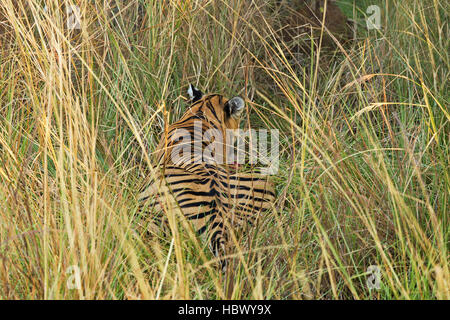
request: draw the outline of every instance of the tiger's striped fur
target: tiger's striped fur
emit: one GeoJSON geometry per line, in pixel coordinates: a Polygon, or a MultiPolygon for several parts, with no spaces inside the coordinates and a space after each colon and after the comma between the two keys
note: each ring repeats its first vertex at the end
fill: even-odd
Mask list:
{"type": "MultiPolygon", "coordinates": [[[[195,230],[200,234],[206,233],[211,251],[215,256],[222,257],[226,252],[226,242],[228,238],[227,226],[234,227],[255,219],[262,211],[270,209],[275,199],[274,188],[270,181],[265,176],[254,173],[237,173],[228,166],[216,163],[214,159],[202,158],[198,154],[174,163],[171,154],[179,144],[183,142],[176,133],[182,129],[187,130],[193,138],[202,139],[204,133],[208,130],[219,130],[224,138],[228,129],[239,129],[239,118],[244,106],[243,100],[238,97],[229,100],[220,95],[210,95],[203,97],[196,92],[193,103],[180,120],[169,126],[167,132],[160,141],[156,154],[155,163],[158,167],[151,183],[139,196],[140,207],[151,208],[165,221],[170,214],[182,215],[191,222],[195,230]],[[201,121],[201,131],[195,129],[194,121],[201,121]]],[[[202,141],[202,150],[206,145],[202,141]]],[[[196,89],[191,86],[190,90],[196,89]]]]}

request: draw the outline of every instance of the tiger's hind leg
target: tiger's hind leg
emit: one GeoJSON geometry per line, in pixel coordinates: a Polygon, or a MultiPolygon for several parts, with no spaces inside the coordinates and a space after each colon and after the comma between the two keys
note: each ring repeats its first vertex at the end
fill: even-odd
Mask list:
{"type": "Polygon", "coordinates": [[[223,227],[223,222],[215,222],[211,231],[210,243],[209,244],[211,250],[215,257],[219,259],[219,265],[222,272],[225,272],[228,264],[226,256],[227,254],[226,246],[228,241],[228,235],[225,231],[223,227]]]}

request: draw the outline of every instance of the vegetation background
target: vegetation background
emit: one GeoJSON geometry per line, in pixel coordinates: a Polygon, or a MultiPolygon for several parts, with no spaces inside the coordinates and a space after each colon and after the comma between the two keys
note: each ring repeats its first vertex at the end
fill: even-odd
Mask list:
{"type": "Polygon", "coordinates": [[[0,11],[0,298],[8,299],[449,299],[449,123],[449,2],[433,0],[367,0],[317,1],[319,12],[325,13],[336,3],[349,20],[350,39],[340,37],[328,23],[311,32],[289,20],[302,1],[251,0],[140,1],[1,0],[0,11]],[[230,97],[239,94],[248,101],[243,128],[277,128],[280,132],[280,169],[276,177],[278,200],[273,211],[261,217],[255,226],[234,232],[230,271],[225,274],[217,271],[215,259],[181,219],[171,225],[168,237],[147,236],[136,227],[138,189],[146,182],[151,154],[166,124],[178,119],[186,108],[185,93],[188,83],[193,83],[206,92],[218,92],[230,97]],[[381,7],[381,29],[366,29],[367,9],[371,4],[381,7]],[[380,290],[370,289],[367,285],[370,265],[381,268],[380,290]],[[80,29],[68,27],[77,11],[65,13],[70,4],[80,7],[80,29]],[[298,28],[298,36],[290,37],[284,33],[287,28],[298,28]],[[325,48],[325,43],[331,43],[335,51],[325,48]]]}

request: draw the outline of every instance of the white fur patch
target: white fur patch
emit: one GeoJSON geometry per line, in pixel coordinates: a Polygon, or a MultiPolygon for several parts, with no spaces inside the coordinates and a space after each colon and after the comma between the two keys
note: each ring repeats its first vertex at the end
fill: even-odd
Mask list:
{"type": "Polygon", "coordinates": [[[189,88],[188,88],[187,92],[191,101],[192,100],[194,99],[194,89],[195,91],[199,91],[198,89],[191,84],[189,84],[189,88]]]}
{"type": "Polygon", "coordinates": [[[232,110],[231,116],[236,119],[239,117],[243,110],[245,105],[245,103],[243,99],[239,97],[235,97],[228,101],[228,103],[232,105],[232,110]]]}

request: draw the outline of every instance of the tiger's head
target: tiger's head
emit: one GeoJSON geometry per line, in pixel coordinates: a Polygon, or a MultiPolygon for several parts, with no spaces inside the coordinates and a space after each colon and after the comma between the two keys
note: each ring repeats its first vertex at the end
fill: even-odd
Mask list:
{"type": "Polygon", "coordinates": [[[245,106],[244,100],[238,96],[228,99],[221,95],[217,94],[205,95],[193,85],[189,85],[188,92],[191,104],[188,109],[179,120],[169,126],[157,149],[156,156],[157,161],[167,163],[185,164],[204,162],[219,164],[223,164],[227,163],[228,153],[233,152],[234,145],[238,131],[240,122],[240,118],[245,106]]]}
{"type": "Polygon", "coordinates": [[[190,84],[187,91],[190,98],[191,106],[187,113],[195,114],[201,111],[207,120],[216,121],[220,124],[223,130],[229,129],[233,130],[239,128],[240,117],[244,110],[245,106],[244,100],[238,96],[228,99],[218,94],[208,95],[204,95],[201,91],[191,84],[190,84]]]}

